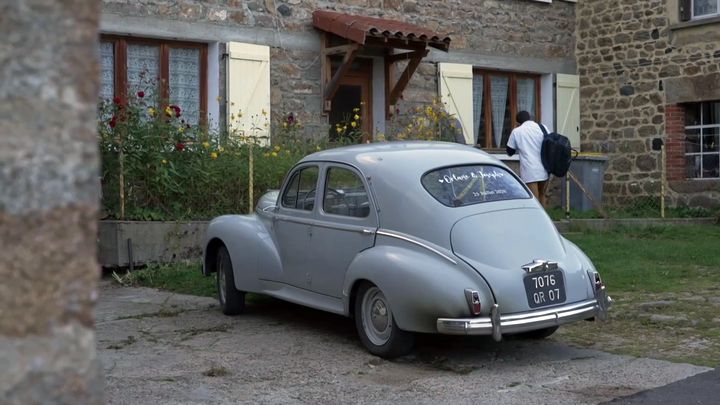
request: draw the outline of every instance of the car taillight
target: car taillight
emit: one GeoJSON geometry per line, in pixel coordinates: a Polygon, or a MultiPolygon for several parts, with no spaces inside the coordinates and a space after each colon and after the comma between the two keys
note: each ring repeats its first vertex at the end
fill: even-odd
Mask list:
{"type": "Polygon", "coordinates": [[[600,273],[595,272],[594,275],[594,284],[595,290],[600,290],[604,285],[599,274],[600,273]]]}
{"type": "Polygon", "coordinates": [[[470,310],[473,315],[479,315],[481,311],[481,304],[479,295],[478,291],[473,290],[469,289],[466,289],[465,292],[466,297],[470,310]]]}

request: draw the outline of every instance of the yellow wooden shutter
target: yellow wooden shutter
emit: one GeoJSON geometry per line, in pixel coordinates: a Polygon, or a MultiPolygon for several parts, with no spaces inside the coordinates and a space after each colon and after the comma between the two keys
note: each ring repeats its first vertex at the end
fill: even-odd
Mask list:
{"type": "Polygon", "coordinates": [[[266,46],[233,42],[229,42],[227,46],[226,83],[227,117],[228,127],[231,136],[256,136],[260,144],[268,145],[270,137],[270,109],[271,105],[270,90],[270,48],[266,46]]]}
{"type": "Polygon", "coordinates": [[[473,111],[473,96],[472,92],[473,84],[473,74],[472,65],[445,63],[438,63],[439,79],[439,90],[441,101],[443,102],[448,113],[453,114],[459,120],[462,127],[464,137],[467,144],[474,144],[473,111]]]}
{"type": "Polygon", "coordinates": [[[556,114],[557,132],[568,137],[571,143],[572,147],[579,150],[580,146],[580,127],[579,84],[579,75],[556,74],[556,81],[557,85],[556,92],[556,101],[557,99],[556,114]]]}

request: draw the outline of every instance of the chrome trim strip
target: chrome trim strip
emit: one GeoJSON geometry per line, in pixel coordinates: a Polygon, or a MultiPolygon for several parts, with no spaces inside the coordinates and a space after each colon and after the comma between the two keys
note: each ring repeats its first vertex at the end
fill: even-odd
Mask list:
{"type": "Polygon", "coordinates": [[[362,225],[346,224],[333,224],[323,221],[317,221],[313,225],[321,228],[337,230],[360,233],[368,235],[374,234],[374,228],[370,228],[362,225]]]}
{"type": "Polygon", "coordinates": [[[377,235],[381,235],[398,239],[411,243],[426,249],[442,257],[450,262],[456,266],[458,262],[436,249],[428,245],[414,239],[386,230],[378,229],[376,232],[377,235]]]}
{"type": "Polygon", "coordinates": [[[601,319],[604,311],[601,304],[595,299],[580,302],[545,310],[502,316],[496,303],[492,308],[490,317],[465,318],[438,318],[436,323],[438,332],[445,334],[483,335],[492,335],[495,340],[501,339],[503,333],[523,332],[585,319],[596,316],[601,319]]]}

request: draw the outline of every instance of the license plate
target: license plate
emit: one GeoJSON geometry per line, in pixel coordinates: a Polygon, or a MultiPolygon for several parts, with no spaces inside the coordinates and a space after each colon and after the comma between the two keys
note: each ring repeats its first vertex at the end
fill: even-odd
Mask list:
{"type": "Polygon", "coordinates": [[[563,273],[559,270],[552,270],[550,271],[542,271],[535,273],[531,273],[524,278],[524,284],[529,305],[532,308],[536,308],[565,302],[566,299],[563,273]]]}

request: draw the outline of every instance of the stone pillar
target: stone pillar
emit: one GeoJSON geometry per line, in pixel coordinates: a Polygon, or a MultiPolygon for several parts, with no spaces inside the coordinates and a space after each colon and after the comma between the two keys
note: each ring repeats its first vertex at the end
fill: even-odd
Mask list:
{"type": "Polygon", "coordinates": [[[99,192],[96,110],[99,73],[96,51],[99,2],[95,0],[68,0],[22,1],[0,1],[0,404],[85,404],[102,403],[103,382],[96,354],[92,315],[99,269],[96,260],[96,216],[99,192]]]}

